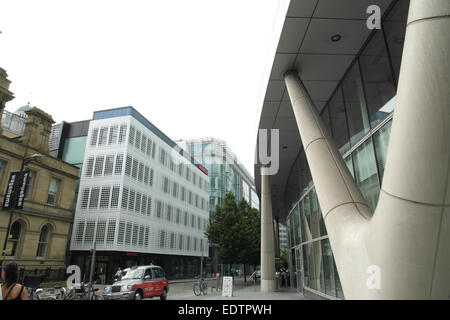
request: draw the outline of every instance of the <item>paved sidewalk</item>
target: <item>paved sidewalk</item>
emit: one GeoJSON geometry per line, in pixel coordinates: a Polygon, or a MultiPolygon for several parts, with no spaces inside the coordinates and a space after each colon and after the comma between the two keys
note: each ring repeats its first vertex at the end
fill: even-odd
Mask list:
{"type": "Polygon", "coordinates": [[[235,280],[233,288],[233,297],[223,297],[219,291],[217,294],[208,294],[208,296],[204,297],[204,300],[307,300],[302,294],[298,292],[294,289],[283,287],[278,289],[274,292],[269,293],[265,293],[261,292],[260,287],[260,281],[255,284],[251,281],[250,281],[245,284],[242,279],[235,280]]]}

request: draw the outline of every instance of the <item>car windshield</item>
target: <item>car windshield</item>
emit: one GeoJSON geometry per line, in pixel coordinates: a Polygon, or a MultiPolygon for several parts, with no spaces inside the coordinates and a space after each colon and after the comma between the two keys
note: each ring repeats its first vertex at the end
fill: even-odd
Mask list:
{"type": "Polygon", "coordinates": [[[121,278],[122,280],[129,279],[141,279],[144,271],[143,269],[133,269],[135,270],[130,270],[121,278]]]}

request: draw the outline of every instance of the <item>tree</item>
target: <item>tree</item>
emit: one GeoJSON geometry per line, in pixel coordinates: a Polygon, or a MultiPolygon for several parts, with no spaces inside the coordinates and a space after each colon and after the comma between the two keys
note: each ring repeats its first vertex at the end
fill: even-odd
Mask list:
{"type": "Polygon", "coordinates": [[[219,259],[224,263],[229,264],[244,264],[244,276],[246,269],[246,264],[258,265],[260,258],[260,218],[258,210],[252,208],[246,200],[242,198],[237,204],[233,192],[227,192],[223,205],[217,205],[213,220],[209,224],[205,232],[209,242],[218,246],[219,259]]]}

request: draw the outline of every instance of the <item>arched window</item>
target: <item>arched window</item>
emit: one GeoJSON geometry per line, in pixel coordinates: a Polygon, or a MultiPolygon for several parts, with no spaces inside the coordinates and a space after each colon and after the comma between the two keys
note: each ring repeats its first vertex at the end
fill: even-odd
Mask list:
{"type": "Polygon", "coordinates": [[[16,256],[17,252],[17,250],[21,235],[22,231],[22,226],[19,221],[15,221],[11,226],[10,232],[8,238],[7,246],[6,251],[6,256],[16,256]]]}
{"type": "Polygon", "coordinates": [[[36,256],[39,257],[45,257],[47,252],[50,235],[50,230],[48,226],[46,225],[42,227],[39,239],[37,251],[36,256]]]}

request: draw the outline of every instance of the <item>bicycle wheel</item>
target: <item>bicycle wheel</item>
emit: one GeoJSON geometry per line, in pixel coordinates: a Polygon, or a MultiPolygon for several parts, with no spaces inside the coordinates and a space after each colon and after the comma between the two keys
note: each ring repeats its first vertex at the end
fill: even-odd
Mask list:
{"type": "Polygon", "coordinates": [[[95,300],[104,300],[103,296],[97,294],[93,294],[92,298],[90,299],[95,300]]]}
{"type": "Polygon", "coordinates": [[[207,287],[207,283],[204,279],[201,283],[201,290],[204,295],[207,295],[208,285],[207,287]]]}
{"type": "Polygon", "coordinates": [[[201,295],[201,290],[200,285],[198,282],[194,284],[193,290],[195,295],[197,296],[201,295]]]}

